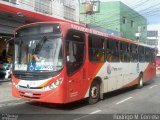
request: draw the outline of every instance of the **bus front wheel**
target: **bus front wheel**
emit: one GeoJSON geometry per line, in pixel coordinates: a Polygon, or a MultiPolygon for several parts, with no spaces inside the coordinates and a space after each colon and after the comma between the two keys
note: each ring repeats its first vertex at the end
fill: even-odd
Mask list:
{"type": "Polygon", "coordinates": [[[100,97],[100,85],[98,81],[93,81],[93,83],[91,85],[89,93],[89,97],[87,101],[89,104],[93,104],[97,103],[100,97]]]}

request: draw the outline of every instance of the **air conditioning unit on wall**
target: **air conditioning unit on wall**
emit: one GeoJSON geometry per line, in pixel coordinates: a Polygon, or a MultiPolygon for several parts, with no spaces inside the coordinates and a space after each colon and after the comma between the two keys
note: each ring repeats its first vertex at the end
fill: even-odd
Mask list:
{"type": "Polygon", "coordinates": [[[85,6],[85,13],[88,14],[93,12],[93,4],[89,3],[86,3],[85,6]]]}

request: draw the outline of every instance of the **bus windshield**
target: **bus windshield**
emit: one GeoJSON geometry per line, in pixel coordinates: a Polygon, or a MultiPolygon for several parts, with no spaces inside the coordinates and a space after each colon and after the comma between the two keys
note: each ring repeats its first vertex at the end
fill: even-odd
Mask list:
{"type": "Polygon", "coordinates": [[[63,62],[62,45],[62,41],[61,37],[56,37],[52,35],[48,35],[48,33],[46,37],[44,33],[43,35],[26,36],[20,37],[19,35],[16,39],[15,37],[15,55],[14,66],[14,70],[17,71],[40,72],[46,72],[57,71],[63,68],[63,62]]]}

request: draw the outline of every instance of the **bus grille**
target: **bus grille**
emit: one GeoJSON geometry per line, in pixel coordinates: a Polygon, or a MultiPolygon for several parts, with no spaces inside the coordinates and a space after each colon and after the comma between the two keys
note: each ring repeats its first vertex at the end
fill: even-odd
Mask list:
{"type": "Polygon", "coordinates": [[[39,80],[47,79],[49,77],[47,76],[42,76],[38,75],[40,76],[32,75],[15,75],[16,78],[24,80],[36,80],[34,79],[39,80]]]}
{"type": "Polygon", "coordinates": [[[52,75],[54,74],[39,74],[25,73],[16,73],[12,74],[15,75],[13,76],[19,79],[26,80],[42,80],[47,79],[54,76],[52,75]]]}
{"type": "Polygon", "coordinates": [[[26,98],[36,99],[40,99],[41,94],[39,94],[33,93],[32,96],[29,96],[25,95],[25,92],[19,91],[20,96],[26,98]]]}
{"type": "MultiPolygon", "coordinates": [[[[29,87],[29,89],[42,89],[44,87],[29,87]]],[[[19,85],[20,88],[27,88],[27,86],[23,86],[19,85]]]]}

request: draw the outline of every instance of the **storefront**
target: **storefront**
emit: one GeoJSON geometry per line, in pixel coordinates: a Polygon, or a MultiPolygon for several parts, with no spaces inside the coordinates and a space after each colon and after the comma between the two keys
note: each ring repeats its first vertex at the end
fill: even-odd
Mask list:
{"type": "Polygon", "coordinates": [[[0,79],[4,78],[8,78],[8,76],[6,76],[7,71],[9,68],[9,66],[11,66],[13,54],[13,50],[14,46],[13,36],[15,28],[17,28],[19,26],[24,24],[26,22],[22,19],[24,18],[20,18],[17,16],[13,16],[13,15],[1,12],[0,13],[0,79]]]}

